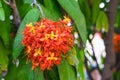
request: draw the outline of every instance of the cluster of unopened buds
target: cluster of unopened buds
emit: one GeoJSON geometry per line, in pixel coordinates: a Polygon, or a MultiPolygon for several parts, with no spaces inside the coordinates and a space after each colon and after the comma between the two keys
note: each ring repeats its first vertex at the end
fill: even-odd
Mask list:
{"type": "Polygon", "coordinates": [[[32,65],[32,69],[37,68],[35,67],[40,67],[41,70],[50,69],[52,66],[60,64],[61,58],[62,53],[63,55],[67,53],[68,49],[69,51],[71,47],[72,47],[74,42],[74,38],[72,34],[72,27],[69,26],[71,25],[67,25],[72,21],[69,18],[65,17],[64,17],[63,21],[61,18],[60,20],[56,22],[48,19],[46,18],[41,19],[40,21],[33,24],[34,23],[31,23],[25,26],[25,28],[23,32],[23,38],[22,43],[25,47],[25,51],[27,52],[25,52],[27,55],[27,59],[31,61],[32,65]]]}

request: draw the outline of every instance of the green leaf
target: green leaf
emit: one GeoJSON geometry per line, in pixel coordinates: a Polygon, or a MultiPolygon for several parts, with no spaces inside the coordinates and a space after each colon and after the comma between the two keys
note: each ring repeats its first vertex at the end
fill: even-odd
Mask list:
{"type": "Polygon", "coordinates": [[[58,2],[57,4],[56,0],[44,0],[45,7],[50,11],[50,14],[51,12],[53,17],[54,15],[54,20],[57,21],[58,21],[58,20],[61,16],[60,8],[58,6],[58,2]]]}
{"type": "Polygon", "coordinates": [[[0,20],[3,21],[5,20],[5,16],[4,9],[0,7],[0,20]]]}
{"type": "Polygon", "coordinates": [[[26,24],[29,24],[30,22],[34,22],[38,20],[40,15],[40,14],[38,10],[33,8],[33,9],[30,10],[26,15],[21,23],[17,32],[17,34],[14,41],[13,46],[13,58],[17,58],[20,54],[23,48],[23,45],[21,43],[23,37],[22,32],[26,24]]]}
{"type": "Polygon", "coordinates": [[[91,11],[90,6],[88,1],[84,0],[78,0],[79,4],[80,4],[80,8],[84,15],[86,20],[86,25],[90,25],[92,23],[91,16],[91,11]]]}
{"type": "Polygon", "coordinates": [[[40,69],[41,68],[35,68],[34,73],[34,80],[44,80],[43,70],[42,72],[40,69]]]}
{"type": "Polygon", "coordinates": [[[60,80],[76,80],[75,69],[68,63],[66,59],[62,58],[60,65],[58,65],[58,70],[60,78],[60,80]]]}
{"type": "Polygon", "coordinates": [[[75,66],[75,67],[78,66],[79,62],[79,60],[78,60],[75,48],[73,47],[67,54],[67,59],[69,63],[69,64],[75,66]]]}
{"type": "Polygon", "coordinates": [[[54,66],[49,70],[45,70],[44,72],[45,76],[46,79],[53,80],[59,80],[59,76],[57,66],[56,65],[54,66]]]}
{"type": "Polygon", "coordinates": [[[4,10],[5,14],[5,21],[0,21],[1,26],[0,29],[0,35],[3,41],[5,46],[6,46],[7,48],[10,43],[10,37],[11,25],[12,27],[9,17],[11,15],[11,11],[10,7],[3,2],[3,0],[1,1],[2,3],[2,7],[3,7],[5,11],[4,10]]]}
{"type": "MultiPolygon", "coordinates": [[[[30,63],[26,64],[25,59],[24,62],[20,64],[19,68],[18,66],[17,80],[33,80],[34,76],[33,71],[31,68],[31,64],[30,63]]],[[[36,79],[35,78],[35,80],[36,80],[36,79]]]]}
{"type": "MultiPolygon", "coordinates": [[[[85,80],[84,73],[84,50],[80,50],[79,52],[78,50],[77,56],[78,54],[79,63],[77,72],[78,72],[79,75],[80,73],[80,78],[81,76],[82,80],[85,80]]],[[[79,78],[79,76],[77,77],[79,78]]]]}
{"type": "Polygon", "coordinates": [[[108,31],[108,19],[105,13],[106,12],[101,11],[99,14],[98,18],[96,22],[96,28],[99,32],[100,31],[104,28],[107,33],[108,31]]]}
{"type": "Polygon", "coordinates": [[[19,12],[21,17],[21,19],[23,19],[27,12],[31,9],[32,9],[32,6],[31,5],[27,3],[28,4],[22,4],[24,5],[20,6],[19,12]]]}
{"type": "Polygon", "coordinates": [[[5,80],[33,80],[34,78],[34,74],[32,69],[31,68],[31,64],[30,63],[26,64],[26,59],[24,58],[25,59],[21,58],[23,59],[19,60],[19,66],[15,66],[17,65],[12,63],[14,62],[11,60],[9,66],[7,75],[5,76],[5,80]]]}
{"type": "Polygon", "coordinates": [[[87,39],[86,32],[86,24],[84,16],[81,11],[77,2],[78,1],[72,0],[57,0],[59,3],[63,8],[63,10],[64,8],[66,12],[71,16],[75,23],[79,33],[81,37],[84,44],[85,44],[87,39]]]}
{"type": "Polygon", "coordinates": [[[24,3],[28,3],[31,4],[32,2],[32,0],[23,0],[24,3]]]}
{"type": "Polygon", "coordinates": [[[1,40],[0,41],[0,73],[1,75],[1,71],[6,70],[8,65],[8,60],[9,62],[8,57],[6,53],[6,49],[3,44],[1,40]]]}
{"type": "Polygon", "coordinates": [[[93,0],[92,13],[93,25],[95,23],[99,14],[100,9],[99,6],[101,0],[93,0]]]}
{"type": "Polygon", "coordinates": [[[79,50],[81,49],[76,45],[75,46],[77,57],[79,61],[79,63],[76,68],[77,72],[77,80],[81,80],[85,80],[84,73],[84,49],[79,50]],[[80,78],[81,78],[82,79],[80,79],[80,78]]]}
{"type": "Polygon", "coordinates": [[[50,10],[45,7],[41,4],[39,4],[41,7],[46,18],[47,17],[49,19],[56,21],[59,19],[59,18],[52,13],[51,12],[50,10]]]}
{"type": "Polygon", "coordinates": [[[0,9],[2,6],[1,0],[0,1],[0,9]]]}

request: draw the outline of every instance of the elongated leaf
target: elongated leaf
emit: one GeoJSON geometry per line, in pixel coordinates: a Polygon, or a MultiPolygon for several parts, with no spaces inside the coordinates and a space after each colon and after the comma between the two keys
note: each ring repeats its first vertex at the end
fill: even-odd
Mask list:
{"type": "MultiPolygon", "coordinates": [[[[78,74],[80,74],[80,78],[81,76],[82,80],[85,80],[84,73],[84,50],[80,50],[79,52],[78,50],[78,55],[77,53],[79,61],[78,70],[78,74]]],[[[79,77],[79,76],[78,75],[78,77],[79,77]]]]}
{"type": "Polygon", "coordinates": [[[5,15],[4,10],[2,6],[1,0],[0,1],[0,20],[3,21],[5,20],[5,15]]]}
{"type": "Polygon", "coordinates": [[[86,24],[84,16],[81,11],[77,2],[78,1],[72,0],[57,0],[63,8],[64,9],[65,9],[67,13],[71,16],[75,23],[77,27],[79,33],[81,37],[84,44],[86,43],[86,24]]]}
{"type": "Polygon", "coordinates": [[[59,76],[57,66],[54,66],[49,70],[44,71],[45,75],[45,78],[51,80],[59,80],[59,76]]]}
{"type": "Polygon", "coordinates": [[[39,4],[41,7],[43,11],[45,17],[47,17],[49,19],[56,21],[58,21],[59,17],[54,15],[52,12],[41,4],[39,4]]]}
{"type": "Polygon", "coordinates": [[[104,28],[104,29],[107,33],[108,29],[108,20],[106,15],[102,10],[99,14],[98,18],[96,22],[96,28],[99,32],[100,31],[104,28]]]}
{"type": "Polygon", "coordinates": [[[58,4],[56,0],[44,0],[45,7],[51,12],[55,19],[57,21],[61,16],[60,7],[59,9],[58,4]]]}
{"type": "Polygon", "coordinates": [[[78,60],[75,47],[74,47],[66,54],[68,54],[67,59],[69,63],[70,64],[76,67],[77,65],[78,67],[79,61],[80,60],[78,60]]]}
{"type": "Polygon", "coordinates": [[[44,78],[43,71],[39,71],[41,70],[38,68],[36,68],[34,72],[34,80],[44,80],[44,78]]]}
{"type": "Polygon", "coordinates": [[[8,62],[8,56],[6,54],[6,50],[1,40],[0,41],[0,73],[1,75],[1,71],[7,70],[8,62]]]}
{"type": "Polygon", "coordinates": [[[91,12],[89,2],[85,0],[78,0],[79,4],[80,4],[80,8],[84,15],[86,20],[86,25],[90,25],[92,23],[91,16],[91,12]]]}
{"type": "Polygon", "coordinates": [[[0,1],[0,7],[2,7],[2,5],[1,0],[0,1]]]}
{"type": "Polygon", "coordinates": [[[28,24],[28,23],[37,21],[39,18],[40,14],[38,10],[33,8],[34,9],[32,9],[27,13],[22,22],[23,23],[21,23],[16,36],[14,41],[13,48],[13,58],[17,58],[20,54],[23,48],[23,45],[21,43],[23,37],[22,32],[26,24],[28,24]]]}
{"type": "Polygon", "coordinates": [[[95,23],[99,14],[100,9],[99,6],[101,0],[93,0],[92,13],[93,25],[95,23]]]}
{"type": "Polygon", "coordinates": [[[30,4],[26,3],[27,4],[22,4],[24,5],[20,6],[19,12],[21,17],[21,19],[23,19],[27,12],[31,9],[32,9],[32,6],[30,4]]]}
{"type": "Polygon", "coordinates": [[[60,80],[76,80],[77,78],[76,77],[74,68],[67,62],[67,59],[66,61],[63,57],[62,60],[60,64],[59,66],[58,64],[58,70],[60,78],[60,80]]]}
{"type": "Polygon", "coordinates": [[[23,0],[24,3],[28,3],[31,4],[33,0],[23,0]]]}
{"type": "MultiPolygon", "coordinates": [[[[31,68],[31,64],[30,63],[26,64],[26,59],[25,58],[21,58],[23,59],[19,60],[19,66],[15,66],[17,65],[13,64],[13,62],[11,59],[9,66],[7,75],[5,76],[5,80],[34,80],[34,74],[32,69],[31,68]]],[[[36,80],[36,79],[35,78],[35,80],[36,80]]]]}
{"type": "Polygon", "coordinates": [[[0,20],[3,21],[5,20],[5,14],[3,8],[0,8],[0,20]]]}
{"type": "Polygon", "coordinates": [[[2,9],[3,7],[5,11],[4,10],[5,16],[5,21],[0,21],[0,27],[1,25],[0,30],[0,35],[6,47],[8,47],[8,46],[10,43],[10,34],[11,26],[13,25],[11,25],[9,17],[11,13],[11,11],[10,7],[3,2],[3,0],[1,1],[2,5],[2,9]]]}

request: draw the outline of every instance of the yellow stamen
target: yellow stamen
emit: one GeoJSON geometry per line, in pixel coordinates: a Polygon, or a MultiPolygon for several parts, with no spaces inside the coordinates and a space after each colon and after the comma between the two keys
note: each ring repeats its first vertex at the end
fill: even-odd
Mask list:
{"type": "Polygon", "coordinates": [[[45,39],[46,41],[49,37],[52,41],[53,39],[58,37],[58,34],[55,34],[52,30],[50,34],[45,34],[45,39]]]}
{"type": "Polygon", "coordinates": [[[47,60],[58,60],[56,59],[58,58],[54,57],[54,53],[51,53],[50,51],[50,57],[47,58],[47,60]]]}
{"type": "Polygon", "coordinates": [[[37,49],[36,48],[34,56],[36,56],[40,55],[41,57],[42,52],[41,47],[37,49]]]}
{"type": "Polygon", "coordinates": [[[27,54],[29,54],[31,50],[30,46],[27,46],[27,51],[26,49],[27,54]]]}
{"type": "Polygon", "coordinates": [[[28,24],[25,26],[30,27],[30,32],[34,32],[33,33],[35,32],[35,28],[32,24],[33,23],[28,24]]]}
{"type": "Polygon", "coordinates": [[[71,22],[71,19],[65,16],[64,17],[63,21],[68,23],[71,22]]]}

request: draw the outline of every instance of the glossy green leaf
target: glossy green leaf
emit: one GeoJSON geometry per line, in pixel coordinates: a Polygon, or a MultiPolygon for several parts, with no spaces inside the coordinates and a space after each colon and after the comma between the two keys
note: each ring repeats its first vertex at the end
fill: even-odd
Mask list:
{"type": "Polygon", "coordinates": [[[58,65],[58,69],[60,80],[77,80],[75,73],[75,71],[74,67],[71,66],[66,59],[62,58],[60,65],[58,65]]]}
{"type": "Polygon", "coordinates": [[[54,15],[54,20],[57,21],[58,21],[58,20],[61,16],[60,7],[59,9],[58,4],[56,0],[44,0],[45,7],[49,10],[48,11],[52,12],[51,13],[53,17],[54,15]]]}
{"type": "Polygon", "coordinates": [[[99,14],[100,9],[99,6],[101,0],[93,0],[92,13],[93,25],[95,23],[99,14]]]}
{"type": "Polygon", "coordinates": [[[23,48],[23,45],[21,43],[23,37],[22,32],[26,24],[29,24],[30,22],[34,22],[38,20],[40,15],[40,14],[38,10],[33,8],[33,9],[30,10],[26,15],[21,23],[17,32],[17,34],[14,41],[13,48],[13,58],[17,58],[20,54],[23,48]]]}
{"type": "Polygon", "coordinates": [[[0,9],[0,20],[3,21],[5,20],[5,15],[4,10],[1,6],[0,9]]]}
{"type": "Polygon", "coordinates": [[[81,11],[79,7],[78,2],[74,0],[57,0],[59,3],[63,8],[63,10],[64,8],[66,12],[71,16],[75,23],[79,33],[81,37],[84,44],[86,43],[86,38],[87,40],[86,36],[87,38],[86,33],[86,24],[84,16],[81,11]]]}
{"type": "Polygon", "coordinates": [[[105,13],[106,12],[101,11],[99,14],[98,18],[96,22],[96,29],[99,31],[101,31],[103,28],[107,33],[108,29],[108,19],[105,13]]]}

